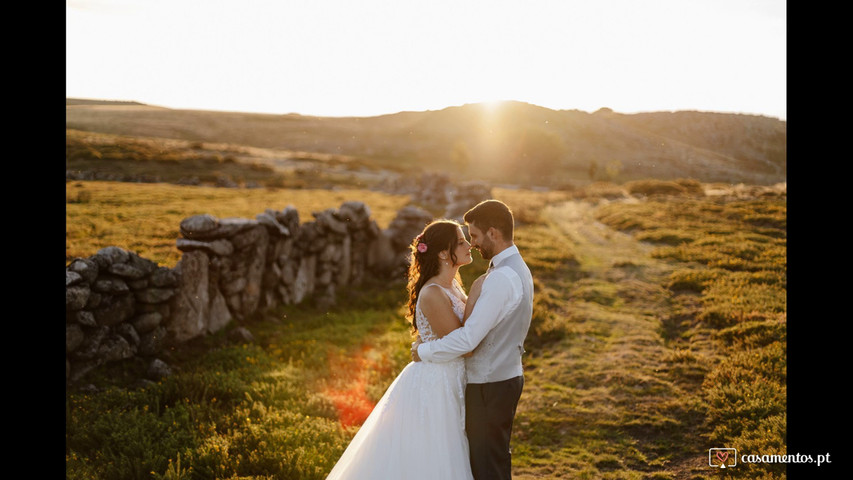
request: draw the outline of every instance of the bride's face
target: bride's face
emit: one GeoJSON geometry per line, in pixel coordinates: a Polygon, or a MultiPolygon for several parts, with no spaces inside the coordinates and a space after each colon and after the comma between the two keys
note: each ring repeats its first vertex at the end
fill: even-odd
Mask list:
{"type": "Polygon", "coordinates": [[[466,238],[461,228],[457,228],[457,242],[453,252],[455,255],[457,265],[465,265],[470,264],[473,260],[471,253],[471,245],[466,238]]]}

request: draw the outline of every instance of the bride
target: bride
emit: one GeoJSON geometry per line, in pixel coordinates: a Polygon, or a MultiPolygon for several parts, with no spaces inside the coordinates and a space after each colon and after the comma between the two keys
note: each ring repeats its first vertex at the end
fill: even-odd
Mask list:
{"type": "MultiPolygon", "coordinates": [[[[399,480],[472,480],[468,442],[465,432],[464,396],[466,381],[464,358],[459,357],[446,363],[412,362],[405,367],[388,388],[325,480],[399,480]]],[[[468,297],[462,288],[458,267],[472,263],[471,246],[466,239],[459,224],[450,220],[436,220],[425,227],[412,243],[412,259],[408,274],[408,314],[414,330],[424,343],[435,340],[460,327],[471,311],[480,291],[482,277],[473,283],[468,297]]]]}

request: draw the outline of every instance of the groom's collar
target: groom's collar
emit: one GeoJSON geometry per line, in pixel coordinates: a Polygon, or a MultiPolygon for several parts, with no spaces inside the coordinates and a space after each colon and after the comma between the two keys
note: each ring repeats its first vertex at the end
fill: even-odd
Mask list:
{"type": "Polygon", "coordinates": [[[499,253],[492,258],[490,263],[495,269],[507,258],[515,254],[519,254],[519,251],[516,245],[512,245],[499,253]]]}

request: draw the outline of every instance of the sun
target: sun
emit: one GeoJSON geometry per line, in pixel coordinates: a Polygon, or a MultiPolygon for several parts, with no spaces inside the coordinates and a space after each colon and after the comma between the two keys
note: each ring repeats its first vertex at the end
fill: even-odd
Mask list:
{"type": "Polygon", "coordinates": [[[500,109],[500,108],[507,100],[489,100],[487,101],[480,102],[485,112],[489,113],[493,113],[500,109]]]}

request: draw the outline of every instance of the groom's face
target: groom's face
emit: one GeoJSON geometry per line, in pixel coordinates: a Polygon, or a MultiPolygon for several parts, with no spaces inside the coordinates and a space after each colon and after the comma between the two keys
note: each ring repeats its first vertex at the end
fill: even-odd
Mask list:
{"type": "Polygon", "coordinates": [[[468,224],[468,229],[471,240],[471,247],[478,250],[480,253],[482,258],[489,261],[494,255],[494,242],[490,240],[486,232],[484,232],[478,228],[473,224],[468,224]]]}

